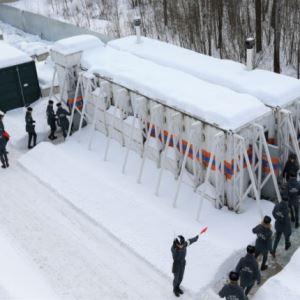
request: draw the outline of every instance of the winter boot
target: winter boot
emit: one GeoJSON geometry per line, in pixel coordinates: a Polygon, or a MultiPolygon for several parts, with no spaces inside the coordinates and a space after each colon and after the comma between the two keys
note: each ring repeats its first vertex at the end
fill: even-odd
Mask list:
{"type": "Polygon", "coordinates": [[[178,291],[180,294],[184,294],[184,291],[179,287],[178,286],[178,291]]]}
{"type": "Polygon", "coordinates": [[[274,259],[275,257],[276,259],[276,255],[275,251],[270,251],[270,253],[274,259]]]}
{"type": "Polygon", "coordinates": [[[299,222],[296,222],[295,224],[295,228],[298,228],[299,226],[299,222]]]}
{"type": "Polygon", "coordinates": [[[174,290],[173,288],[173,291],[176,297],[180,297],[180,293],[178,289],[179,288],[175,288],[174,290]]]}
{"type": "Polygon", "coordinates": [[[285,250],[288,250],[290,248],[291,244],[291,242],[287,242],[285,246],[285,250]]]}
{"type": "Polygon", "coordinates": [[[268,265],[262,265],[261,267],[261,271],[264,271],[268,269],[268,265]]]}

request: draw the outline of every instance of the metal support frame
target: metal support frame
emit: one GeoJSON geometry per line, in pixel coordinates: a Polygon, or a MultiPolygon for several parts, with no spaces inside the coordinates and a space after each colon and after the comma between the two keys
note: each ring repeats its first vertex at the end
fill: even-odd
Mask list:
{"type": "Polygon", "coordinates": [[[138,179],[138,183],[141,183],[141,180],[145,162],[150,140],[151,135],[151,131],[154,125],[155,127],[155,138],[158,138],[159,132],[158,134],[158,129],[159,129],[155,121],[155,115],[157,114],[161,114],[163,109],[163,106],[160,104],[156,104],[151,110],[151,114],[150,119],[146,142],[145,142],[142,156],[142,160],[139,172],[138,179]]]}
{"type": "MultiPolygon", "coordinates": [[[[180,189],[184,172],[189,151],[190,151],[192,143],[191,142],[193,135],[195,131],[198,127],[201,127],[201,122],[197,121],[191,125],[190,134],[189,132],[188,143],[185,152],[178,180],[176,191],[173,202],[173,206],[174,208],[176,207],[180,189]]],[[[196,153],[193,154],[196,155],[196,153]]]]}
{"type": "MultiPolygon", "coordinates": [[[[224,169],[224,162],[225,156],[224,158],[225,142],[225,136],[223,132],[219,132],[214,136],[211,149],[212,149],[208,164],[206,171],[204,182],[203,187],[204,185],[204,191],[200,191],[200,195],[205,198],[212,200],[210,196],[207,193],[207,187],[210,183],[211,185],[210,181],[212,170],[212,164],[215,159],[215,164],[214,179],[215,183],[214,185],[216,193],[215,206],[219,208],[223,206],[225,201],[225,189],[224,182],[225,184],[224,169]]],[[[203,204],[201,199],[198,207],[197,216],[197,220],[199,219],[203,204]]]]}
{"type": "MultiPolygon", "coordinates": [[[[135,109],[132,122],[131,127],[130,135],[128,143],[124,160],[122,169],[122,173],[124,174],[126,169],[130,149],[132,144],[133,136],[135,128],[136,119],[139,119],[140,123],[145,122],[143,123],[147,123],[146,118],[147,105],[147,101],[146,98],[142,97],[138,97],[136,100],[136,102],[138,102],[136,109],[135,109]]],[[[142,132],[142,127],[141,130],[142,132]]]]}
{"type": "Polygon", "coordinates": [[[246,146],[245,139],[241,136],[235,133],[233,137],[234,139],[234,171],[233,182],[234,196],[236,196],[235,200],[235,205],[233,208],[236,212],[240,212],[241,205],[248,194],[252,191],[256,200],[258,211],[262,218],[263,214],[260,205],[260,196],[258,190],[257,185],[249,159],[246,146]],[[250,185],[244,191],[244,160],[246,164],[246,169],[248,173],[250,180],[250,185]]]}
{"type": "MultiPolygon", "coordinates": [[[[181,115],[179,112],[175,112],[171,115],[171,119],[168,128],[168,134],[166,142],[164,149],[162,153],[161,162],[161,167],[159,173],[158,179],[156,187],[156,191],[155,193],[158,197],[159,195],[159,191],[163,173],[164,168],[164,164],[166,160],[167,154],[172,133],[173,135],[173,141],[175,140],[174,133],[175,132],[174,127],[175,124],[177,119],[181,117],[181,115]]],[[[175,146],[173,147],[176,147],[176,143],[175,146]]]]}
{"type": "Polygon", "coordinates": [[[278,201],[281,202],[281,196],[280,191],[278,185],[277,178],[274,170],[272,161],[267,142],[264,134],[264,130],[262,126],[258,124],[254,124],[252,134],[253,139],[252,142],[252,169],[256,180],[259,197],[261,197],[261,192],[266,183],[271,176],[278,201]],[[270,173],[264,178],[262,178],[262,164],[263,154],[267,160],[270,169],[270,173]]]}
{"type": "MultiPolygon", "coordinates": [[[[299,147],[296,130],[293,121],[292,113],[290,111],[283,109],[279,109],[277,113],[278,115],[278,141],[280,156],[280,160],[281,162],[285,162],[288,158],[289,152],[294,152],[296,155],[299,166],[300,164],[300,152],[299,147]]],[[[299,120],[297,118],[296,120],[297,124],[296,123],[296,128],[298,127],[297,123],[298,125],[299,120]]]]}
{"type": "MultiPolygon", "coordinates": [[[[80,132],[82,127],[84,117],[85,118],[86,118],[85,114],[88,101],[88,94],[92,94],[92,90],[96,88],[95,81],[95,76],[86,72],[81,72],[78,78],[75,92],[74,101],[72,104],[71,114],[67,137],[69,137],[71,133],[71,130],[75,112],[75,110],[79,113],[80,117],[79,127],[78,131],[80,132]],[[76,104],[76,100],[78,96],[79,92],[79,90],[80,90],[84,100],[83,102],[83,106],[81,110],[77,108],[76,104]]],[[[95,103],[95,110],[97,105],[95,103]]]]}

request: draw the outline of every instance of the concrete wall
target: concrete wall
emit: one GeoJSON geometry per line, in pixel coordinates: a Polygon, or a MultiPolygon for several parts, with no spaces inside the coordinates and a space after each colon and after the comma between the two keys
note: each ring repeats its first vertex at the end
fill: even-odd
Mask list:
{"type": "Polygon", "coordinates": [[[111,40],[112,38],[90,30],[85,28],[81,28],[71,24],[66,23],[33,13],[3,4],[0,4],[0,20],[5,23],[9,24],[25,32],[39,36],[43,39],[51,41],[55,41],[64,38],[76,35],[83,34],[90,34],[94,35],[98,37],[104,42],[111,40]]]}

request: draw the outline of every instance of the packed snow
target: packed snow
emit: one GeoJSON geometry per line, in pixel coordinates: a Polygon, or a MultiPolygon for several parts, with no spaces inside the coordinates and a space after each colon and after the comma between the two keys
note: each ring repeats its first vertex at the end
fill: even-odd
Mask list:
{"type": "Polygon", "coordinates": [[[193,51],[160,41],[143,37],[141,43],[136,43],[136,36],[131,36],[111,41],[107,45],[119,50],[126,51],[159,64],[165,66],[188,73],[201,79],[233,90],[240,93],[246,93],[258,98],[265,104],[273,107],[285,105],[300,98],[300,81],[294,78],[263,70],[256,69],[251,71],[247,71],[245,65],[229,60],[223,60],[198,53],[193,51]]]}
{"type": "Polygon", "coordinates": [[[11,46],[5,42],[4,41],[0,41],[0,69],[25,63],[32,61],[31,57],[29,56],[25,53],[11,46]]]}
{"type": "Polygon", "coordinates": [[[104,46],[104,42],[103,44],[100,39],[94,36],[90,35],[79,35],[72,37],[68,38],[59,40],[60,41],[55,42],[51,49],[65,55],[83,51],[89,49],[104,46]]]}
{"type": "Polygon", "coordinates": [[[131,90],[136,91],[145,96],[172,107],[197,118],[225,129],[230,129],[234,130],[271,111],[252,96],[239,94],[225,88],[205,82],[192,76],[176,70],[160,66],[156,64],[127,53],[113,49],[110,47],[97,47],[83,52],[81,62],[81,66],[93,73],[97,74],[131,90]]]}
{"type": "MultiPolygon", "coordinates": [[[[31,259],[18,243],[9,233],[4,231],[4,227],[1,225],[0,234],[0,241],[1,245],[0,254],[0,262],[1,266],[0,279],[0,299],[42,299],[46,300],[61,299],[55,293],[43,274],[36,264],[31,259]]],[[[3,197],[1,194],[0,197],[1,205],[3,205],[3,197]]],[[[6,182],[2,177],[1,180],[3,186],[6,182]]],[[[1,187],[2,194],[7,189],[1,187]]],[[[5,197],[9,197],[7,193],[5,197]]]]}
{"type": "Polygon", "coordinates": [[[300,251],[298,249],[291,259],[288,265],[279,273],[275,276],[271,278],[259,289],[257,293],[253,298],[253,300],[266,300],[264,299],[280,300],[287,299],[292,300],[296,300],[300,299],[299,281],[300,277],[300,251]]]}

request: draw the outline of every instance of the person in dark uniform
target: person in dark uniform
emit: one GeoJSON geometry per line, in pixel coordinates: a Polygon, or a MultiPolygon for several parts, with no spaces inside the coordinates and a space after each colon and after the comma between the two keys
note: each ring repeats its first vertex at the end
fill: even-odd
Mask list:
{"type": "Polygon", "coordinates": [[[50,127],[50,135],[47,137],[51,140],[53,140],[57,138],[55,135],[55,132],[57,128],[56,125],[56,117],[54,112],[53,105],[54,102],[51,100],[49,100],[46,112],[47,118],[47,122],[50,127]]]}
{"type": "Polygon", "coordinates": [[[247,253],[245,257],[241,258],[236,268],[236,272],[239,274],[240,278],[240,285],[242,288],[246,296],[247,296],[254,285],[255,283],[260,284],[261,278],[261,276],[257,261],[254,255],[255,255],[255,247],[251,245],[248,245],[246,251],[247,249],[247,253]]]}
{"type": "Polygon", "coordinates": [[[288,158],[288,160],[285,165],[282,174],[283,178],[288,182],[288,181],[290,177],[290,173],[297,173],[299,167],[297,163],[297,158],[296,154],[292,153],[291,153],[288,158]]]}
{"type": "Polygon", "coordinates": [[[295,228],[299,228],[299,201],[298,196],[300,189],[300,182],[297,181],[297,172],[293,171],[291,171],[289,175],[288,185],[287,185],[289,201],[289,205],[291,214],[291,221],[296,223],[295,224],[295,228]]]}
{"type": "Polygon", "coordinates": [[[172,272],[174,275],[173,286],[173,290],[174,294],[178,297],[183,293],[182,288],[181,290],[180,285],[182,281],[185,269],[186,261],[185,259],[186,255],[186,248],[190,245],[198,240],[199,236],[197,235],[196,237],[186,240],[185,239],[182,235],[179,235],[173,242],[171,249],[173,260],[172,272]]]}
{"type": "Polygon", "coordinates": [[[37,135],[35,131],[35,119],[34,121],[32,117],[32,113],[33,109],[30,107],[28,107],[27,110],[25,117],[26,126],[26,130],[28,133],[28,149],[30,149],[36,145],[37,135]],[[33,146],[31,146],[31,142],[33,138],[33,146]]]}
{"type": "Polygon", "coordinates": [[[262,223],[258,225],[252,229],[252,232],[257,235],[257,237],[255,247],[255,258],[257,258],[261,253],[263,256],[263,258],[261,266],[261,270],[263,271],[267,269],[268,267],[266,263],[268,258],[268,252],[271,251],[272,243],[271,219],[269,216],[265,216],[262,223]]]}
{"type": "Polygon", "coordinates": [[[57,103],[57,110],[56,114],[58,118],[58,124],[62,129],[63,135],[65,139],[67,136],[68,131],[69,127],[69,121],[67,117],[71,115],[70,112],[69,112],[63,108],[61,103],[57,103]]]}
{"type": "Polygon", "coordinates": [[[275,205],[275,206],[272,213],[275,219],[275,230],[276,230],[274,243],[273,246],[271,253],[273,257],[275,257],[278,244],[282,235],[283,234],[284,234],[285,240],[285,250],[288,250],[291,245],[290,241],[291,229],[291,221],[289,216],[288,199],[285,197],[283,197],[281,202],[275,205]]]}
{"type": "Polygon", "coordinates": [[[3,122],[4,114],[5,116],[4,112],[0,111],[0,130],[1,132],[5,131],[4,125],[3,122]]]}
{"type": "Polygon", "coordinates": [[[226,300],[245,300],[247,299],[244,293],[242,288],[238,285],[239,275],[237,272],[231,271],[229,274],[229,278],[230,282],[229,283],[224,285],[224,286],[219,292],[219,296],[222,298],[226,298],[226,300]]]}
{"type": "Polygon", "coordinates": [[[6,140],[3,134],[4,131],[0,129],[0,160],[2,164],[1,168],[5,168],[9,167],[8,156],[7,157],[6,144],[6,140]]]}

